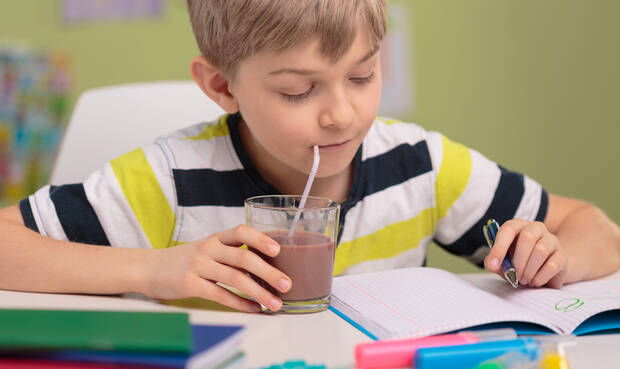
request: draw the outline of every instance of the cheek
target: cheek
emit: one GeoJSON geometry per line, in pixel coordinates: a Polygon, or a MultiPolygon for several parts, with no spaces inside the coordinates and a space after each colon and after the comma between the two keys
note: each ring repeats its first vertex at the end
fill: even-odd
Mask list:
{"type": "Polygon", "coordinates": [[[251,108],[242,110],[242,113],[248,122],[253,122],[253,131],[262,143],[274,143],[278,146],[286,146],[288,141],[299,141],[298,137],[303,136],[304,132],[300,132],[294,120],[296,116],[300,116],[299,112],[293,112],[277,104],[270,104],[266,101],[261,105],[255,105],[251,108]]]}
{"type": "Polygon", "coordinates": [[[261,143],[272,146],[284,148],[296,145],[300,145],[308,140],[308,136],[313,135],[309,131],[312,126],[307,118],[313,115],[306,107],[296,106],[278,101],[279,97],[274,98],[266,98],[262,99],[262,104],[254,104],[243,109],[242,112],[247,121],[253,122],[254,129],[253,131],[261,143]]]}
{"type": "Polygon", "coordinates": [[[257,134],[259,139],[266,149],[274,154],[278,154],[278,156],[289,156],[291,153],[289,148],[300,146],[304,136],[305,138],[304,132],[300,132],[299,130],[292,129],[290,124],[285,121],[281,122],[262,126],[257,134]]]}
{"type": "Polygon", "coordinates": [[[380,79],[366,90],[362,99],[363,99],[363,103],[360,104],[360,116],[366,121],[370,119],[374,121],[377,115],[379,107],[381,96],[381,83],[380,79]]]}
{"type": "Polygon", "coordinates": [[[264,89],[259,92],[254,92],[244,98],[240,103],[241,112],[247,121],[255,122],[262,129],[271,131],[275,134],[287,134],[295,117],[303,116],[303,113],[286,103],[278,95],[264,89]]]}
{"type": "Polygon", "coordinates": [[[299,148],[303,147],[308,137],[308,133],[300,129],[300,127],[291,120],[294,115],[281,112],[276,109],[267,109],[263,106],[254,110],[242,111],[246,120],[251,127],[252,133],[263,148],[273,155],[281,160],[287,161],[296,156],[295,151],[299,148]]]}

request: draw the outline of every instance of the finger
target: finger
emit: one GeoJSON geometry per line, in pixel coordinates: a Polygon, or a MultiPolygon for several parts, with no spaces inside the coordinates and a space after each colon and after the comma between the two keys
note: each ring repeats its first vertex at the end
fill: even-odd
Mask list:
{"type": "Polygon", "coordinates": [[[520,281],[524,285],[532,283],[539,270],[548,260],[557,248],[556,238],[548,233],[536,242],[524,269],[520,281]]]}
{"type": "Polygon", "coordinates": [[[548,283],[555,278],[553,282],[554,288],[558,288],[563,285],[567,262],[566,255],[558,250],[551,255],[533,278],[530,284],[535,287],[539,287],[548,283]]]}
{"type": "Polygon", "coordinates": [[[565,267],[561,272],[557,274],[548,282],[545,285],[551,288],[555,288],[557,289],[561,288],[564,284],[566,280],[567,270],[565,267]]]}
{"type": "Polygon", "coordinates": [[[279,252],[280,246],[277,242],[254,228],[244,225],[240,225],[232,229],[227,230],[218,234],[218,238],[221,243],[232,246],[238,246],[244,244],[248,245],[248,246],[258,250],[262,253],[269,256],[276,256],[279,252]]]}
{"type": "Polygon", "coordinates": [[[538,222],[530,223],[522,229],[518,236],[515,245],[514,253],[512,259],[514,265],[517,273],[517,279],[521,282],[527,265],[533,250],[538,241],[545,235],[546,228],[542,223],[538,222]]]}
{"type": "Polygon", "coordinates": [[[193,295],[220,303],[221,304],[240,311],[257,313],[261,311],[261,306],[257,303],[243,298],[212,282],[203,279],[197,278],[194,284],[195,288],[193,295]]]}
{"type": "Polygon", "coordinates": [[[291,279],[285,274],[268,263],[251,250],[246,250],[238,248],[221,248],[214,257],[216,261],[233,267],[242,269],[253,274],[278,290],[282,292],[286,292],[291,288],[292,284],[291,279]]]}
{"type": "Polygon", "coordinates": [[[493,246],[486,258],[484,263],[486,268],[490,271],[496,273],[501,273],[501,264],[508,250],[518,234],[529,222],[521,219],[514,219],[506,222],[500,227],[493,246]]]}
{"type": "Polygon", "coordinates": [[[211,264],[207,270],[200,276],[206,279],[216,280],[229,286],[235,288],[273,311],[278,311],[281,307],[282,303],[281,299],[271,293],[262,287],[255,281],[245,273],[225,265],[216,262],[211,264]]]}

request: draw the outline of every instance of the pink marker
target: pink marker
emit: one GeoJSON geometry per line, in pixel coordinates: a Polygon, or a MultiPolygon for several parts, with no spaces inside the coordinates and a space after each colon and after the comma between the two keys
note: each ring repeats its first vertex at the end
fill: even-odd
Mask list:
{"type": "Polygon", "coordinates": [[[374,342],[360,344],[356,346],[355,351],[356,366],[360,369],[373,369],[403,367],[413,367],[413,358],[416,350],[422,348],[442,346],[459,345],[489,341],[505,340],[518,338],[515,330],[510,328],[498,329],[474,331],[462,331],[457,333],[431,336],[413,339],[393,340],[378,341],[374,342]]]}

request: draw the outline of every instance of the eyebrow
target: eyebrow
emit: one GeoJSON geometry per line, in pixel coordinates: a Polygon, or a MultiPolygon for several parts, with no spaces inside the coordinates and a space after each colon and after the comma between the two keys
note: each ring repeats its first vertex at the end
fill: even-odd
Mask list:
{"type": "MultiPolygon", "coordinates": [[[[301,75],[310,75],[315,73],[315,71],[307,69],[288,68],[285,68],[270,72],[269,75],[274,75],[286,73],[291,73],[301,75]]],[[[371,50],[363,57],[354,64],[358,65],[361,64],[373,57],[378,51],[379,47],[377,47],[371,50]]]]}

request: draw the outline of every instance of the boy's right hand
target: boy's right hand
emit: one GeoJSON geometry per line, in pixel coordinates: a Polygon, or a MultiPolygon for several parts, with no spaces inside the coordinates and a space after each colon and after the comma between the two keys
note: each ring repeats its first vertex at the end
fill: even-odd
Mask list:
{"type": "Polygon", "coordinates": [[[269,264],[254,252],[238,247],[244,244],[269,256],[276,256],[280,250],[280,245],[264,234],[249,226],[240,225],[232,229],[217,233],[203,239],[180,246],[154,251],[149,258],[143,277],[145,281],[144,294],[152,298],[165,300],[192,297],[198,297],[212,300],[241,311],[250,312],[259,312],[261,308],[258,302],[273,311],[279,310],[282,303],[281,299],[269,292],[252,279],[246,272],[251,273],[273,286],[277,291],[287,292],[292,284],[290,278],[269,264]],[[216,281],[235,288],[253,298],[256,302],[245,299],[216,284],[216,281]]]}

